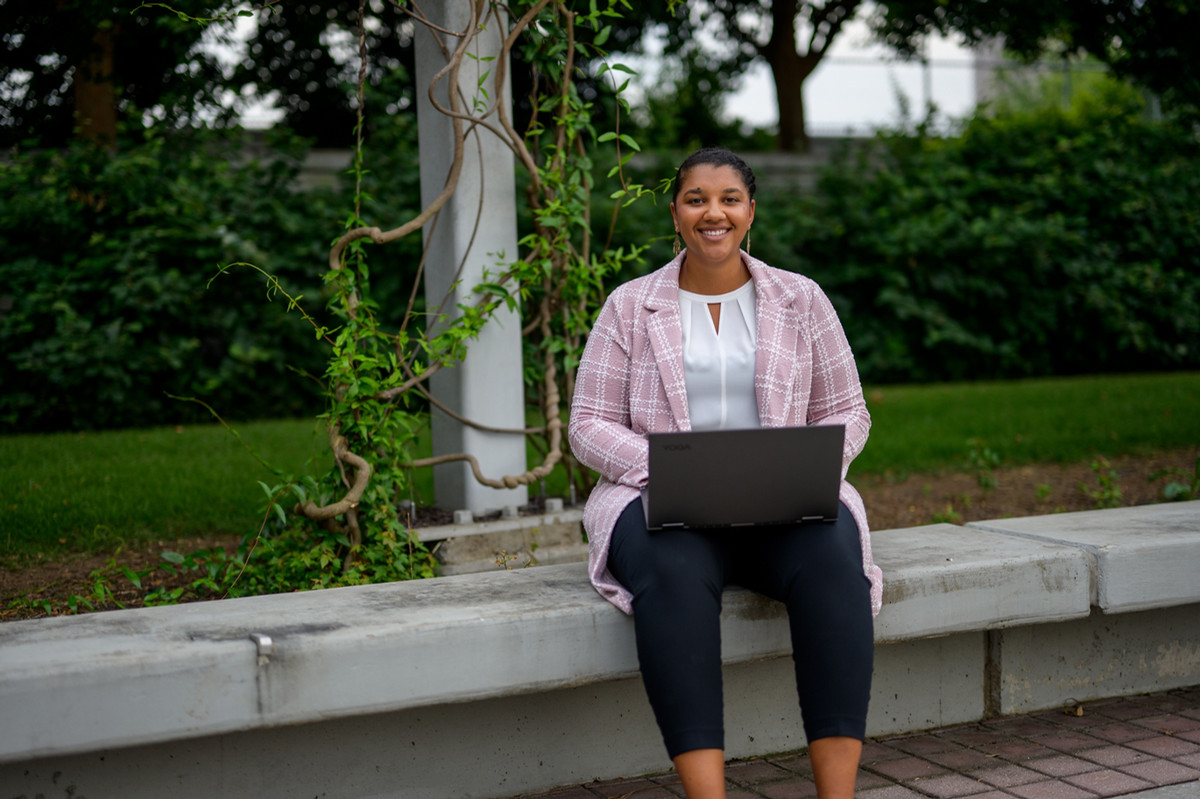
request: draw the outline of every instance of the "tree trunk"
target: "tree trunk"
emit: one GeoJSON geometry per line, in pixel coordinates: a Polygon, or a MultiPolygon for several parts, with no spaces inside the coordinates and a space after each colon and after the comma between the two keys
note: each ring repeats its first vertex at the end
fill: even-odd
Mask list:
{"type": "Polygon", "coordinates": [[[79,138],[96,142],[111,149],[115,148],[117,132],[116,115],[116,97],[113,79],[114,51],[114,30],[112,24],[104,24],[96,30],[92,40],[92,46],[75,70],[73,90],[75,103],[76,130],[79,138]]]}
{"type": "Polygon", "coordinates": [[[803,93],[803,83],[815,68],[820,58],[809,54],[801,55],[796,52],[796,18],[798,11],[798,0],[776,0],[772,5],[772,31],[770,40],[760,51],[770,66],[776,89],[779,118],[778,148],[783,151],[794,152],[808,152],[809,140],[806,129],[803,93]]]}
{"type": "Polygon", "coordinates": [[[779,116],[778,148],[783,151],[792,152],[809,152],[810,142],[806,127],[804,101],[802,92],[803,84],[813,70],[805,65],[806,57],[797,57],[793,54],[793,59],[783,58],[770,64],[776,87],[779,116]]]}

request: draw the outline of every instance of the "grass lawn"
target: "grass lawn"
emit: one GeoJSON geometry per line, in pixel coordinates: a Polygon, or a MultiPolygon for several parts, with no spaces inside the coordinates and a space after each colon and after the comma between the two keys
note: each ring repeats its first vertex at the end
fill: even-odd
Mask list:
{"type": "MultiPolygon", "coordinates": [[[[0,534],[0,552],[5,561],[70,552],[104,552],[127,542],[166,539],[216,532],[243,532],[257,527],[266,498],[256,481],[275,482],[275,475],[261,464],[223,426],[212,424],[184,427],[3,437],[0,441],[0,499],[4,519],[0,534]]],[[[263,458],[287,473],[318,473],[317,462],[326,458],[326,436],[315,420],[253,422],[238,426],[239,433],[263,458]]]]}
{"type": "MultiPolygon", "coordinates": [[[[0,562],[13,566],[66,553],[112,551],[123,544],[214,533],[244,533],[258,528],[265,497],[258,483],[278,480],[221,426],[217,424],[176,428],[0,437],[0,562]]],[[[1073,462],[1102,454],[1110,457],[1171,449],[1200,443],[1200,372],[1157,375],[1113,376],[919,386],[869,387],[866,393],[874,424],[867,448],[854,465],[853,474],[896,474],[968,469],[971,449],[986,446],[1006,465],[1033,462],[1073,462]]],[[[241,437],[268,462],[288,474],[322,474],[330,465],[323,427],[312,420],[283,420],[237,425],[241,437]]],[[[430,470],[423,470],[417,485],[418,496],[431,497],[430,470]]]]}
{"type": "Polygon", "coordinates": [[[964,468],[971,449],[970,439],[979,439],[1007,465],[1037,462],[1074,462],[1100,455],[1142,454],[1200,443],[1200,372],[1151,375],[1087,377],[869,388],[865,389],[873,424],[867,447],[851,467],[856,474],[924,472],[964,468]]]}

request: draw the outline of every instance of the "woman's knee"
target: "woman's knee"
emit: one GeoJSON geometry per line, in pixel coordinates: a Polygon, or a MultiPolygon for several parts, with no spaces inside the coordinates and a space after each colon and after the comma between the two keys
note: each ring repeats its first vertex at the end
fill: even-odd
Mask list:
{"type": "Polygon", "coordinates": [[[634,595],[636,605],[639,596],[663,596],[673,604],[684,598],[691,599],[709,597],[718,600],[724,585],[725,571],[722,554],[706,534],[693,531],[664,531],[651,533],[647,531],[639,509],[632,506],[622,516],[615,529],[609,555],[609,568],[615,578],[634,595]]]}
{"type": "Polygon", "coordinates": [[[761,539],[759,551],[746,554],[735,579],[750,588],[785,602],[792,597],[857,589],[861,584],[869,593],[869,586],[863,573],[861,547],[858,530],[853,518],[843,506],[842,514],[836,522],[803,526],[779,531],[761,539]]]}
{"type": "Polygon", "coordinates": [[[633,569],[637,573],[633,580],[635,585],[627,586],[635,596],[653,596],[671,604],[710,600],[718,603],[725,583],[725,570],[720,560],[697,534],[686,532],[654,533],[655,539],[643,552],[643,556],[633,569]]]}
{"type": "Polygon", "coordinates": [[[842,502],[837,520],[831,523],[820,525],[812,530],[817,535],[811,536],[814,548],[819,550],[817,554],[828,567],[837,568],[852,568],[861,571],[862,563],[862,551],[860,534],[856,521],[846,506],[842,502]]]}

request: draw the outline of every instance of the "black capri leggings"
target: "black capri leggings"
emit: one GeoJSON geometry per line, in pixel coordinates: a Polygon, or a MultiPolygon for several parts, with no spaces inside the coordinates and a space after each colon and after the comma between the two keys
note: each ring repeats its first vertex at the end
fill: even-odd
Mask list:
{"type": "Polygon", "coordinates": [[[809,741],[834,736],[864,737],[873,663],[873,623],[857,525],[843,503],[837,522],[751,531],[674,530],[648,533],[639,499],[628,506],[614,528],[608,563],[612,575],[633,594],[636,642],[643,681],[670,757],[695,749],[724,748],[723,707],[719,620],[723,587],[734,583],[785,603],[788,611],[798,692],[805,732],[809,741]]]}

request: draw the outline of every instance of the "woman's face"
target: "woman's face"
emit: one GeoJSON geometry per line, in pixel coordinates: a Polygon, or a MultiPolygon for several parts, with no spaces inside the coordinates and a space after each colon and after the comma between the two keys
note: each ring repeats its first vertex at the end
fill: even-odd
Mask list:
{"type": "Polygon", "coordinates": [[[733,167],[702,164],[690,168],[682,177],[671,210],[675,225],[687,248],[687,260],[699,266],[723,266],[740,265],[740,246],[753,221],[755,205],[741,176],[733,167]]]}

